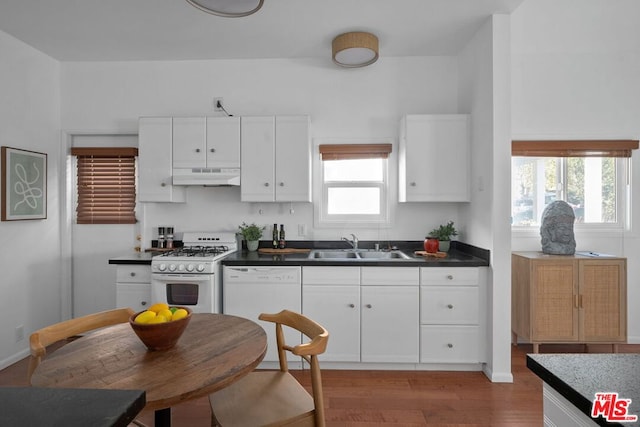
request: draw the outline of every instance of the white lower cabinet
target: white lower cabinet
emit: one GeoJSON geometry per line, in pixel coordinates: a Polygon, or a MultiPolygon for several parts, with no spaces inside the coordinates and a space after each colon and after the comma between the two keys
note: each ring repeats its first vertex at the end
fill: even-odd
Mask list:
{"type": "Polygon", "coordinates": [[[417,363],[419,346],[419,268],[369,267],[304,267],[303,269],[303,313],[323,325],[330,333],[328,348],[322,357],[322,361],[349,362],[370,362],[417,363]]]}
{"type": "Polygon", "coordinates": [[[136,312],[145,310],[152,304],[151,299],[151,266],[149,265],[118,264],[116,271],[116,308],[125,308],[129,307],[136,312]]]}
{"type": "Polygon", "coordinates": [[[420,293],[420,363],[480,363],[485,361],[485,345],[483,321],[484,315],[484,294],[481,289],[483,283],[478,268],[448,268],[421,268],[420,293]]]}

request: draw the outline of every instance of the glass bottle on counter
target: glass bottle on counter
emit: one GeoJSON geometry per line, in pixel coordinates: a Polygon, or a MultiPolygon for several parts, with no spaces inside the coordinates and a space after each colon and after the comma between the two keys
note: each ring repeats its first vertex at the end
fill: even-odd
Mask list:
{"type": "Polygon", "coordinates": [[[272,248],[275,249],[279,248],[279,237],[277,224],[274,224],[273,226],[272,237],[272,248]]]}
{"type": "Polygon", "coordinates": [[[283,224],[280,225],[279,242],[279,248],[281,249],[285,249],[286,247],[285,233],[284,226],[283,224]]]}

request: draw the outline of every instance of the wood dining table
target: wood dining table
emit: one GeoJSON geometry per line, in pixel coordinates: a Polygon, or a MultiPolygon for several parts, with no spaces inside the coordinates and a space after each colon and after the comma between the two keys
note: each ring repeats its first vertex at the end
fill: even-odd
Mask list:
{"type": "Polygon", "coordinates": [[[260,325],[248,319],[228,315],[199,313],[194,315],[174,348],[162,351],[150,351],[139,339],[129,324],[115,325],[96,331],[70,342],[46,357],[36,369],[31,379],[32,386],[45,387],[144,390],[146,394],[146,409],[155,410],[155,426],[171,426],[171,407],[188,400],[204,396],[226,387],[252,371],[263,360],[267,347],[266,334],[260,325]]]}

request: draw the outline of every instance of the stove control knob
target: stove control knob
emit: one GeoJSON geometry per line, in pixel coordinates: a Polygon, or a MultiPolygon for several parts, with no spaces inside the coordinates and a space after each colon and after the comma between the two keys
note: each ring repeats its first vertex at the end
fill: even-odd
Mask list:
{"type": "Polygon", "coordinates": [[[189,272],[192,272],[194,270],[194,266],[193,264],[189,264],[186,266],[186,270],[189,272]]]}
{"type": "Polygon", "coordinates": [[[166,264],[162,263],[163,264],[158,265],[158,267],[157,267],[159,271],[165,271],[167,267],[166,264]]]}
{"type": "Polygon", "coordinates": [[[198,264],[196,268],[197,271],[199,272],[203,272],[205,268],[206,267],[202,264],[198,264]]]}
{"type": "Polygon", "coordinates": [[[179,264],[178,267],[178,271],[183,271],[185,270],[185,266],[183,264],[179,264]]]}
{"type": "Polygon", "coordinates": [[[170,264],[168,268],[170,272],[171,271],[172,272],[176,270],[176,265],[174,264],[170,264]]]}

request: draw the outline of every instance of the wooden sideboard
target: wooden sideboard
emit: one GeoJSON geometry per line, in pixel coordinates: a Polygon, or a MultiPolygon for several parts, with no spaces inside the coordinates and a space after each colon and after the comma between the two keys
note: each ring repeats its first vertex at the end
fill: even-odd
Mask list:
{"type": "Polygon", "coordinates": [[[525,341],[533,344],[533,352],[538,353],[539,343],[582,343],[586,344],[601,343],[614,344],[614,352],[617,344],[626,342],[627,319],[626,258],[606,256],[562,255],[548,255],[541,252],[513,252],[512,257],[512,330],[514,343],[525,341]]]}

